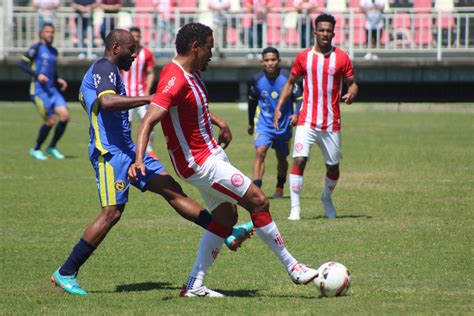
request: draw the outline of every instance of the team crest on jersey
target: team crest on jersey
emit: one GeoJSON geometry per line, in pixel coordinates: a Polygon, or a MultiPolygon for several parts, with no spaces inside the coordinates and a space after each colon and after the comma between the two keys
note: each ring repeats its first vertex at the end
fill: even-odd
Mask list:
{"type": "Polygon", "coordinates": [[[329,67],[328,70],[328,74],[332,76],[333,75],[334,75],[336,71],[335,67],[329,67]]]}
{"type": "Polygon", "coordinates": [[[301,143],[296,143],[295,145],[295,149],[297,152],[301,152],[303,149],[303,144],[301,143]]]}
{"type": "Polygon", "coordinates": [[[261,92],[262,99],[263,98],[267,98],[269,95],[268,91],[264,90],[261,92]]]}
{"type": "Polygon", "coordinates": [[[101,79],[101,76],[98,74],[93,74],[93,79],[95,88],[97,88],[100,83],[101,79]]]}
{"type": "Polygon", "coordinates": [[[110,82],[115,86],[116,86],[116,76],[115,72],[111,72],[108,77],[109,77],[110,82]]]}
{"type": "Polygon", "coordinates": [[[124,191],[126,186],[125,181],[121,180],[117,180],[116,182],[115,180],[114,187],[115,185],[115,190],[118,192],[122,192],[124,191]]]}
{"type": "Polygon", "coordinates": [[[165,88],[163,89],[162,93],[164,94],[168,92],[174,85],[176,80],[176,78],[174,75],[168,82],[165,88]]]}
{"type": "Polygon", "coordinates": [[[279,97],[279,93],[276,91],[272,91],[271,96],[273,99],[277,99],[279,97]]]}
{"type": "Polygon", "coordinates": [[[235,174],[231,176],[231,182],[234,187],[239,187],[243,185],[244,181],[244,179],[242,175],[238,173],[235,174]]]}

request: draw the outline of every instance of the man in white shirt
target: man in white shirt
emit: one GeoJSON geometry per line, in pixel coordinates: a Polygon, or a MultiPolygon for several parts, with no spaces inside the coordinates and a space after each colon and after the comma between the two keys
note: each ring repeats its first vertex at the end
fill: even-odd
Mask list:
{"type": "Polygon", "coordinates": [[[364,59],[369,60],[377,60],[378,56],[371,53],[371,48],[376,47],[379,43],[382,32],[384,26],[383,15],[383,10],[385,6],[385,0],[361,0],[360,6],[366,17],[366,22],[365,26],[367,34],[368,51],[364,58],[364,59]]]}

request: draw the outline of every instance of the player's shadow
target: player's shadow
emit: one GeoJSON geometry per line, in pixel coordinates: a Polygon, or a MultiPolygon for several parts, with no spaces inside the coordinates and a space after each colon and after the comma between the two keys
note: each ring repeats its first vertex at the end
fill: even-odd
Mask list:
{"type": "MultiPolygon", "coordinates": [[[[230,291],[226,290],[214,289],[216,291],[221,293],[226,297],[247,297],[245,298],[254,297],[262,297],[257,293],[260,291],[256,290],[240,290],[230,291]]],[[[179,297],[177,296],[168,296],[161,299],[165,301],[176,299],[179,297]]]]}
{"type": "Polygon", "coordinates": [[[286,200],[290,198],[290,196],[284,196],[276,198],[275,198],[271,196],[267,196],[267,199],[274,200],[286,200]]]}
{"type": "Polygon", "coordinates": [[[65,155],[65,159],[78,159],[79,157],[80,156],[74,155],[65,155]]]}
{"type": "MultiPolygon", "coordinates": [[[[358,214],[353,214],[349,215],[338,215],[335,220],[341,219],[355,219],[359,218],[372,219],[372,216],[368,215],[358,214]]],[[[333,220],[335,219],[329,219],[323,216],[324,215],[319,215],[311,218],[310,219],[320,220],[318,219],[327,220],[333,220]]]]}
{"type": "Polygon", "coordinates": [[[142,291],[163,290],[179,290],[180,288],[175,286],[168,282],[144,282],[142,283],[126,284],[122,285],[118,285],[116,288],[116,292],[138,292],[142,291]]]}

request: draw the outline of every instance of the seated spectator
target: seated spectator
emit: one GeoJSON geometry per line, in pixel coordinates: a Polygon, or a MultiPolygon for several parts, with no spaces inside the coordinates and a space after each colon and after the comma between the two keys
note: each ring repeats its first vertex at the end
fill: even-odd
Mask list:
{"type": "Polygon", "coordinates": [[[41,31],[43,24],[47,23],[53,25],[55,24],[56,12],[60,5],[60,0],[32,0],[32,6],[37,10],[38,16],[38,27],[41,31]]]}

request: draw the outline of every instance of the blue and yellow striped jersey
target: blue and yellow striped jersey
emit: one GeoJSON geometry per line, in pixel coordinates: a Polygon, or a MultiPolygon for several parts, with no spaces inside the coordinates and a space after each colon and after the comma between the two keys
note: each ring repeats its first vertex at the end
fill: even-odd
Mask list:
{"type": "Polygon", "coordinates": [[[80,89],[79,99],[82,105],[88,114],[90,125],[90,134],[89,155],[91,156],[99,154],[102,155],[109,153],[113,154],[120,152],[126,152],[135,149],[131,136],[131,131],[130,124],[128,120],[128,111],[107,111],[100,105],[99,98],[102,94],[110,93],[126,95],[125,88],[118,67],[107,59],[103,58],[96,61],[89,69],[82,81],[80,89]]]}

